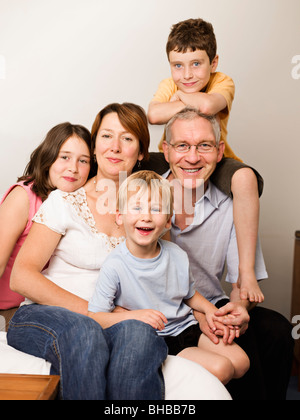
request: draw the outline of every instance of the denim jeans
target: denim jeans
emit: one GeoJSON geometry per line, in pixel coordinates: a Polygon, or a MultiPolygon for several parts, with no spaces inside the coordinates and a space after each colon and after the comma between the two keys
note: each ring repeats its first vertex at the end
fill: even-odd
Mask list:
{"type": "Polygon", "coordinates": [[[60,398],[67,400],[148,400],[160,400],[164,398],[164,383],[161,371],[161,365],[167,357],[167,348],[163,338],[159,337],[153,328],[146,324],[135,320],[125,321],[103,330],[100,325],[90,318],[67,310],[63,308],[38,305],[21,306],[16,313],[11,321],[7,336],[7,340],[9,345],[23,352],[45,359],[51,363],[51,374],[60,376],[60,398]]]}

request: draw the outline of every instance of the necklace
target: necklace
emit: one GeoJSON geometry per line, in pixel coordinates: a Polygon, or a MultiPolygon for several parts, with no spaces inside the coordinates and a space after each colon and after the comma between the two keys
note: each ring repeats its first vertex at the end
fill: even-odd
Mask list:
{"type": "Polygon", "coordinates": [[[94,182],[95,187],[95,191],[97,192],[101,191],[97,188],[97,176],[95,176],[94,179],[93,184],[94,182]]]}

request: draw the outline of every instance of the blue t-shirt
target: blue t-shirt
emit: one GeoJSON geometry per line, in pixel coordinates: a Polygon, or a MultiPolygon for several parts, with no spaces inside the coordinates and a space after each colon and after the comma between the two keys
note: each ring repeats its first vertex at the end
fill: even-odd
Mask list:
{"type": "Polygon", "coordinates": [[[190,299],[195,293],[194,282],[190,270],[188,257],[185,251],[175,244],[164,240],[159,240],[160,252],[158,256],[152,259],[141,259],[134,256],[129,252],[125,242],[119,245],[106,259],[101,269],[97,282],[95,291],[89,304],[89,312],[111,312],[117,305],[129,310],[150,309],[158,310],[164,314],[168,321],[163,331],[156,331],[161,336],[176,336],[190,326],[197,323],[190,307],[183,302],[184,299],[190,299]]]}

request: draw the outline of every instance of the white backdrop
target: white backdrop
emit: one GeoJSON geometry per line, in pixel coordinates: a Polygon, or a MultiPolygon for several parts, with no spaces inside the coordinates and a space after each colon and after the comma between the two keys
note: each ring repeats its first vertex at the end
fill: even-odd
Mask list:
{"type": "MultiPolygon", "coordinates": [[[[289,316],[291,291],[294,230],[300,229],[299,157],[300,153],[300,104],[300,0],[74,0],[0,0],[0,135],[1,143],[0,194],[22,174],[31,152],[43,139],[47,131],[53,126],[64,121],[83,124],[90,129],[95,116],[101,108],[111,102],[132,101],[146,108],[161,79],[169,76],[169,68],[165,51],[165,44],[172,24],[191,17],[200,17],[213,23],[218,43],[219,70],[231,76],[236,83],[236,95],[229,123],[229,143],[242,159],[257,168],[265,178],[265,190],[262,198],[260,233],[270,279],[265,282],[263,288],[266,295],[266,305],[289,316]]],[[[151,150],[156,151],[162,127],[151,127],[151,150]]]]}

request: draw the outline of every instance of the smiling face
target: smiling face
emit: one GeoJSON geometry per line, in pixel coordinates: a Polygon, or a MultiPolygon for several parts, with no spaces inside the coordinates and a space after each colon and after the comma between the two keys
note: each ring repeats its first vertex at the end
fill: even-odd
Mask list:
{"type": "Polygon", "coordinates": [[[81,139],[75,135],[73,135],[64,142],[55,161],[51,166],[49,170],[49,177],[50,185],[65,192],[72,192],[83,186],[86,182],[90,171],[90,153],[86,143],[81,139]]]}
{"type": "Polygon", "coordinates": [[[126,193],[128,194],[126,206],[122,213],[117,212],[117,222],[119,225],[123,224],[126,232],[126,243],[130,252],[137,257],[144,258],[152,258],[157,255],[158,251],[157,246],[157,241],[163,233],[165,229],[169,229],[171,225],[171,216],[166,213],[166,209],[162,202],[162,195],[158,193],[151,194],[151,190],[148,188],[142,190],[134,193],[129,191],[126,193]]]}
{"type": "Polygon", "coordinates": [[[120,171],[125,171],[130,174],[137,161],[143,159],[143,155],[140,151],[139,139],[133,134],[127,131],[123,126],[120,121],[117,113],[113,112],[108,114],[103,118],[97,134],[95,149],[95,153],[98,165],[98,178],[118,179],[120,171]]]}
{"type": "Polygon", "coordinates": [[[180,181],[181,185],[189,188],[196,189],[199,185],[199,180],[203,180],[207,186],[207,181],[214,171],[218,162],[222,159],[225,144],[221,141],[219,147],[214,147],[211,153],[200,154],[195,147],[191,147],[189,151],[185,153],[177,152],[171,145],[183,143],[190,145],[197,145],[204,142],[216,145],[215,135],[212,127],[211,122],[198,116],[190,120],[176,119],[171,127],[171,135],[170,144],[164,141],[163,146],[165,158],[170,165],[172,176],[180,181]]]}
{"type": "Polygon", "coordinates": [[[179,90],[185,93],[194,93],[199,92],[205,88],[209,81],[211,73],[216,71],[218,61],[218,56],[215,57],[211,64],[206,51],[200,50],[193,51],[189,50],[184,53],[172,50],[169,54],[169,58],[172,77],[179,90]]]}

